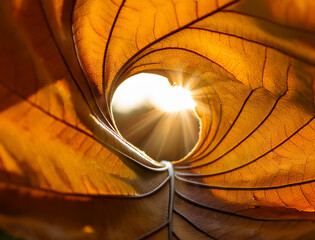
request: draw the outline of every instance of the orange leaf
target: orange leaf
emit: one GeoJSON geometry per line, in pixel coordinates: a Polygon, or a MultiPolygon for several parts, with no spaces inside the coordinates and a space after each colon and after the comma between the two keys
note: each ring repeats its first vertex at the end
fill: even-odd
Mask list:
{"type": "Polygon", "coordinates": [[[0,230],[15,237],[26,239],[220,239],[311,239],[315,233],[315,136],[314,132],[315,52],[315,3],[310,0],[283,1],[279,0],[142,0],[46,0],[15,1],[0,2],[0,134],[0,230]],[[122,81],[139,72],[149,72],[167,76],[171,82],[180,80],[191,86],[197,104],[196,111],[201,120],[200,138],[197,145],[189,155],[175,163],[158,162],[147,156],[122,138],[114,127],[110,104],[114,91],[122,81]]]}

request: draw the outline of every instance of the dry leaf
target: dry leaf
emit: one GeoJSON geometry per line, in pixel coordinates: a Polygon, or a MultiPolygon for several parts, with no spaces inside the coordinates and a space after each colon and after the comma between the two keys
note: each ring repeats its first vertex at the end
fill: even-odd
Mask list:
{"type": "Polygon", "coordinates": [[[282,1],[278,0],[97,0],[14,0],[0,2],[0,77],[0,230],[15,237],[26,239],[268,239],[313,239],[315,234],[315,136],[314,132],[315,50],[315,2],[311,0],[282,1]],[[174,82],[180,77],[184,84],[192,85],[198,105],[196,109],[202,123],[199,143],[189,155],[175,163],[156,162],[120,137],[113,126],[110,103],[114,91],[124,79],[141,72],[149,72],[164,75],[174,82]]]}

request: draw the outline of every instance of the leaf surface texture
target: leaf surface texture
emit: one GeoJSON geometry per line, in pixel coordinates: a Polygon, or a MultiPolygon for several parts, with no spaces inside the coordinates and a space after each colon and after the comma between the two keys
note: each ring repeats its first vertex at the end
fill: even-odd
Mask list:
{"type": "Polygon", "coordinates": [[[308,239],[315,235],[315,149],[314,145],[315,37],[315,3],[310,0],[275,1],[267,0],[142,0],[79,0],[75,1],[41,0],[19,1],[1,1],[0,8],[1,23],[0,32],[0,177],[0,230],[15,237],[25,239],[308,239]],[[178,78],[191,86],[197,104],[196,111],[201,121],[200,139],[191,154],[174,163],[156,162],[123,139],[116,131],[110,109],[111,98],[118,85],[130,76],[142,72],[161,74],[174,83],[178,78]]]}

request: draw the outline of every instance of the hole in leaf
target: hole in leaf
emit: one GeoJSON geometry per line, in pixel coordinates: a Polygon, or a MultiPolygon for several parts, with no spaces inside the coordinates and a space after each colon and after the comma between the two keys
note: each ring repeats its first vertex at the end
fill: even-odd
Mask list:
{"type": "Polygon", "coordinates": [[[186,156],[193,148],[196,144],[199,138],[199,127],[200,123],[194,109],[196,105],[189,90],[174,83],[172,87],[167,78],[154,74],[142,73],[131,77],[124,81],[117,89],[114,94],[112,104],[112,110],[116,126],[122,136],[131,143],[143,151],[152,158],[158,161],[164,160],[173,161],[178,160],[186,156]]]}

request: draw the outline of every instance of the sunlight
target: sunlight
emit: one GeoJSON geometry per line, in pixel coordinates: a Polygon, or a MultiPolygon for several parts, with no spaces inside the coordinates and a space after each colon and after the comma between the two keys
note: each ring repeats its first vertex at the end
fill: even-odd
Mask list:
{"type": "Polygon", "coordinates": [[[169,86],[163,90],[162,94],[156,94],[152,96],[152,100],[156,107],[164,111],[169,112],[175,112],[188,109],[192,109],[193,110],[195,108],[196,104],[193,100],[190,92],[186,89],[178,86],[174,86],[174,87],[169,86]]]}
{"type": "Polygon", "coordinates": [[[196,104],[193,100],[191,94],[189,90],[179,86],[171,86],[167,78],[156,74],[142,73],[131,77],[121,84],[116,91],[114,95],[112,103],[116,110],[120,112],[127,112],[132,111],[144,105],[152,105],[156,108],[166,112],[176,112],[189,109],[194,111],[196,104]]]}
{"type": "MultiPolygon", "coordinates": [[[[180,87],[182,82],[181,75],[176,75],[176,80],[178,83],[171,86],[167,78],[156,74],[141,73],[125,80],[117,89],[114,94],[112,104],[112,110],[116,127],[124,138],[154,159],[158,161],[164,160],[173,161],[177,160],[185,156],[195,145],[199,138],[199,125],[200,123],[195,111],[196,104],[193,100],[189,88],[180,87]]],[[[197,93],[194,88],[194,95],[197,93]]]]}

